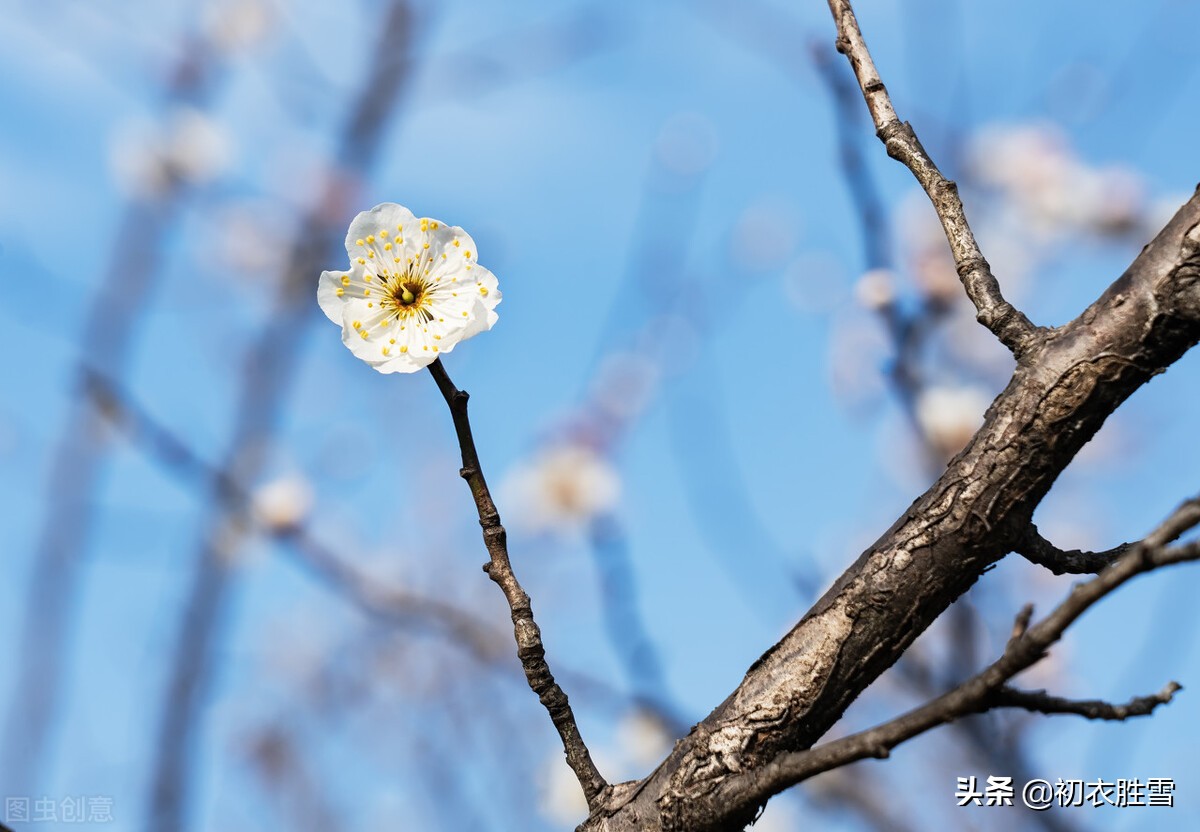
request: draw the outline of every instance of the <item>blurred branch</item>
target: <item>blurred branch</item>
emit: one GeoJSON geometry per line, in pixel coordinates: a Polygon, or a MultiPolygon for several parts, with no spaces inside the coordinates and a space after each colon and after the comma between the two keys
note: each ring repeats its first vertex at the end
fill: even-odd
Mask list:
{"type": "MultiPolygon", "coordinates": [[[[210,491],[230,512],[245,515],[255,528],[281,544],[281,551],[330,590],[368,617],[390,625],[439,632],[452,640],[483,666],[496,670],[509,670],[510,665],[498,631],[469,612],[441,600],[393,586],[381,585],[378,580],[354,567],[352,559],[338,553],[317,539],[303,526],[280,526],[259,522],[253,509],[254,495],[230,473],[207,462],[177,434],[160,423],[126,391],[99,372],[85,368],[80,371],[86,381],[86,391],[107,422],[124,432],[131,442],[170,473],[200,485],[210,491]]],[[[582,671],[566,668],[559,673],[574,686],[615,709],[629,707],[629,697],[606,680],[582,671]]],[[[635,704],[654,713],[666,725],[678,728],[683,724],[675,709],[658,698],[637,699],[635,704]]]]}
{"type": "Polygon", "coordinates": [[[857,94],[857,88],[845,78],[831,50],[820,41],[810,43],[811,59],[832,98],[840,167],[854,207],[857,213],[865,270],[891,268],[890,235],[889,223],[879,189],[859,141],[857,94]]]}
{"type": "Polygon", "coordinates": [[[1030,347],[1038,331],[1028,318],[1004,299],[998,283],[980,250],[967,220],[955,183],[945,178],[921,145],[910,124],[899,120],[883,83],[880,79],[867,48],[850,3],[846,0],[829,0],[829,6],[837,25],[837,49],[849,58],[879,137],[887,149],[888,154],[908,167],[929,197],[942,224],[966,293],[977,309],[977,319],[1019,358],[1030,347]]]}
{"type": "Polygon", "coordinates": [[[428,62],[428,76],[439,79],[439,83],[463,96],[482,96],[501,88],[546,75],[594,55],[614,42],[622,30],[614,17],[612,4],[591,3],[563,13],[554,19],[533,23],[442,56],[432,56],[428,62]]]}
{"type": "Polygon", "coordinates": [[[470,487],[477,509],[485,543],[490,559],[483,569],[503,592],[511,610],[519,657],[530,686],[545,707],[561,738],[568,763],[583,789],[589,808],[594,808],[608,785],[596,767],[581,736],[567,697],[555,681],[546,660],[540,631],[534,619],[529,597],[516,578],[508,556],[506,532],[485,480],[475,446],[467,412],[468,394],[454,386],[439,358],[428,367],[450,410],[462,455],[461,475],[470,487]]]}
{"type": "MultiPolygon", "coordinates": [[[[365,171],[376,159],[387,124],[412,74],[411,51],[415,39],[408,2],[393,0],[379,20],[375,50],[366,63],[367,73],[336,142],[336,161],[341,168],[329,173],[316,200],[302,221],[288,256],[274,307],[249,355],[235,411],[235,426],[223,468],[242,481],[253,481],[264,464],[268,437],[279,417],[286,392],[296,372],[298,348],[315,313],[310,290],[323,258],[338,245],[344,205],[357,188],[353,177],[365,171]]],[[[186,825],[194,748],[204,723],[203,704],[213,680],[216,646],[232,584],[229,559],[250,522],[243,512],[230,512],[218,501],[205,527],[195,557],[195,569],[172,662],[159,732],[146,824],[150,832],[175,832],[186,825]]]]}
{"type": "MultiPolygon", "coordinates": [[[[24,593],[24,610],[14,679],[19,679],[9,703],[0,769],[8,773],[12,794],[34,792],[50,751],[50,730],[66,689],[63,679],[64,659],[83,581],[88,542],[95,520],[94,492],[103,477],[107,458],[100,421],[86,397],[73,397],[51,459],[44,501],[46,508],[33,556],[29,584],[24,593]]],[[[100,285],[88,305],[81,340],[94,362],[110,372],[120,373],[140,329],[139,322],[154,295],[157,274],[170,227],[175,222],[191,189],[181,176],[170,174],[153,202],[131,199],[121,211],[115,240],[100,285]]],[[[165,101],[202,106],[212,97],[220,71],[212,45],[200,37],[184,36],[177,64],[167,71],[162,94],[165,101]]]]}
{"type": "Polygon", "coordinates": [[[690,724],[671,701],[661,659],[656,646],[649,634],[638,604],[638,592],[625,531],[613,517],[604,517],[591,522],[589,536],[598,572],[604,617],[609,640],[629,679],[637,705],[660,716],[673,737],[685,733],[690,724]]]}
{"type": "Polygon", "coordinates": [[[254,526],[279,541],[300,565],[369,616],[407,626],[432,624],[486,664],[496,660],[500,652],[498,633],[487,624],[453,605],[394,586],[386,586],[350,565],[350,560],[334,552],[300,526],[278,526],[258,521],[253,511],[254,497],[230,472],[215,467],[201,458],[183,440],[156,421],[114,382],[96,371],[88,369],[84,371],[87,393],[110,422],[119,427],[140,447],[166,468],[205,485],[228,511],[245,515],[254,526]]]}

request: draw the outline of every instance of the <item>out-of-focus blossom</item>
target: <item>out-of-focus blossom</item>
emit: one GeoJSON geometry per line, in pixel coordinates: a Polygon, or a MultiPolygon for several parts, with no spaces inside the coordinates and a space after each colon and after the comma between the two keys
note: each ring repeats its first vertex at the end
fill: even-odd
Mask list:
{"type": "Polygon", "coordinates": [[[902,202],[898,220],[900,235],[905,247],[904,258],[916,287],[924,298],[939,305],[947,305],[965,299],[953,259],[942,227],[925,194],[914,189],[902,202]]]}
{"type": "Polygon", "coordinates": [[[288,235],[292,228],[287,215],[277,204],[266,200],[232,201],[216,210],[213,215],[215,243],[211,252],[221,275],[232,273],[262,279],[277,276],[284,263],[287,247],[288,235]]]}
{"type": "Polygon", "coordinates": [[[1144,187],[1139,177],[1130,170],[1116,166],[1092,167],[1077,156],[1064,133],[1050,124],[992,126],[980,132],[969,145],[967,156],[969,169],[975,182],[998,189],[1026,215],[1032,229],[1046,236],[1064,233],[1085,232],[1103,235],[1125,234],[1136,228],[1145,209],[1144,187]]]}
{"type": "Polygon", "coordinates": [[[896,276],[890,269],[878,268],[867,271],[861,276],[854,286],[854,294],[857,301],[865,308],[877,311],[890,305],[896,300],[896,276]]]}
{"type": "Polygon", "coordinates": [[[156,124],[146,123],[130,125],[118,133],[112,146],[110,157],[113,170],[119,182],[133,194],[146,198],[162,197],[176,184],[202,185],[213,180],[226,169],[231,159],[231,143],[225,130],[209,116],[193,108],[183,107],[175,110],[164,122],[156,124]]]}
{"type": "Polygon", "coordinates": [[[590,522],[615,508],[620,494],[620,479],[611,464],[595,450],[585,445],[572,443],[555,445],[542,449],[529,461],[513,470],[508,476],[504,489],[513,508],[515,525],[533,533],[580,533],[590,522]]]}
{"type": "Polygon", "coordinates": [[[204,28],[210,40],[219,48],[229,52],[244,50],[260,42],[268,32],[275,13],[271,5],[263,0],[218,0],[207,7],[205,11],[204,28]]]}
{"type": "Polygon", "coordinates": [[[622,718],[617,728],[616,741],[623,756],[639,768],[643,768],[655,765],[665,757],[672,747],[672,739],[661,720],[655,715],[642,709],[637,709],[622,718]]]}
{"type": "Polygon", "coordinates": [[[985,390],[973,387],[934,386],[921,391],[916,403],[916,414],[918,423],[930,445],[945,457],[949,457],[961,450],[982,424],[984,412],[993,399],[985,390]]]}
{"type": "MultiPolygon", "coordinates": [[[[548,821],[567,828],[573,828],[588,816],[588,808],[584,794],[574,774],[560,753],[551,756],[542,766],[539,772],[539,788],[538,811],[548,821]]],[[[593,759],[601,771],[613,771],[612,762],[604,759],[604,755],[593,751],[593,759]]]]}
{"type": "Polygon", "coordinates": [[[475,242],[463,229],[428,218],[416,218],[406,207],[387,202],[354,217],[345,242],[351,261],[349,269],[321,273],[317,300],[328,319],[342,327],[342,340],[351,352],[381,373],[416,372],[452,350],[457,343],[491,328],[499,317],[494,310],[502,298],[494,274],[477,263],[475,242]]]}
{"type": "Polygon", "coordinates": [[[261,486],[253,493],[253,504],[255,515],[259,521],[268,529],[275,532],[284,532],[298,527],[306,520],[312,507],[314,499],[313,489],[306,479],[295,475],[280,477],[261,486]]]}

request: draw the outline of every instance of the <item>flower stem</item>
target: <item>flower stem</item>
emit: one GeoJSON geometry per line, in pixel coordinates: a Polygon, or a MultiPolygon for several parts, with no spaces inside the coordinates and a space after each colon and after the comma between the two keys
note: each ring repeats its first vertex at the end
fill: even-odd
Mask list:
{"type": "Polygon", "coordinates": [[[477,508],[485,545],[490,559],[482,568],[502,590],[510,608],[519,658],[530,686],[546,708],[561,738],[568,763],[580,783],[590,809],[595,809],[607,784],[597,769],[581,736],[566,694],[554,680],[547,662],[539,628],[534,620],[530,600],[513,573],[507,549],[506,533],[482,472],[472,434],[467,411],[468,393],[455,387],[438,358],[428,368],[450,409],[462,456],[460,475],[468,483],[477,508]]]}

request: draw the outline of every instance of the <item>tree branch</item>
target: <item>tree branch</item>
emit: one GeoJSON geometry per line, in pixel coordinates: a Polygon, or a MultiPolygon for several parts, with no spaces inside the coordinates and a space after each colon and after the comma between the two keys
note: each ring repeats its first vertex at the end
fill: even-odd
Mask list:
{"type": "Polygon", "coordinates": [[[782,754],[768,764],[741,777],[729,777],[711,799],[714,803],[758,805],[777,792],[824,772],[867,757],[884,758],[900,743],[961,717],[999,707],[1017,707],[1048,714],[1073,713],[1092,719],[1122,720],[1151,713],[1158,706],[1170,702],[1180,686],[1172,681],[1158,693],[1118,705],[1097,701],[1077,701],[1011,688],[1005,683],[1043,658],[1069,627],[1087,609],[1137,575],[1168,565],[1200,559],[1200,544],[1166,549],[1166,544],[1200,522],[1200,496],[1183,503],[1153,534],[1134,546],[1109,569],[1090,581],[1077,585],[1047,617],[1029,629],[1029,606],[1018,614],[1013,636],[998,661],[942,696],[887,723],[805,751],[782,754]]]}
{"type": "Polygon", "coordinates": [[[1128,551],[1133,544],[1123,543],[1109,550],[1098,552],[1075,550],[1061,550],[1042,536],[1035,525],[1031,523],[1024,537],[1019,540],[1014,551],[1033,563],[1048,568],[1054,575],[1069,574],[1097,574],[1128,551]]]}
{"type": "MultiPolygon", "coordinates": [[[[1200,337],[1200,192],[1196,193],[1110,288],[1075,320],[1038,338],[986,415],[984,425],[935,482],[835,583],[795,627],[752,666],[737,689],[681,741],[651,775],[638,783],[614,787],[612,797],[579,828],[588,832],[723,832],[741,829],[755,817],[757,804],[725,799],[724,781],[741,778],[787,754],[811,747],[836,722],[851,702],[905,652],[915,638],[1025,536],[1035,509],[1076,454],[1129,395],[1180,358],[1200,337]]],[[[1169,527],[1142,542],[1139,551],[1154,551],[1172,532],[1169,527]]],[[[1103,582],[1119,572],[1112,566],[1094,580],[1103,582]]]]}
{"type": "Polygon", "coordinates": [[[846,0],[829,0],[829,5],[837,26],[837,50],[848,56],[879,137],[890,155],[909,168],[930,199],[945,232],[959,275],[967,294],[977,311],[976,318],[1019,358],[1030,346],[1038,331],[1025,315],[1004,299],[998,283],[980,250],[969,224],[955,183],[944,176],[922,146],[910,124],[899,119],[867,48],[850,3],[846,0]]]}
{"type": "Polygon", "coordinates": [[[1137,697],[1122,705],[1116,705],[1100,700],[1074,700],[1050,695],[1043,691],[1024,691],[1005,685],[993,693],[989,701],[989,707],[1015,707],[1030,711],[1049,715],[1056,714],[1075,714],[1090,720],[1123,721],[1133,717],[1150,715],[1158,706],[1168,704],[1182,687],[1178,683],[1171,681],[1160,692],[1147,696],[1137,697]]]}
{"type": "Polygon", "coordinates": [[[531,688],[546,708],[561,738],[568,763],[583,789],[589,808],[595,808],[608,785],[596,767],[581,736],[566,694],[555,681],[546,660],[540,631],[534,619],[529,597],[518,581],[512,569],[507,550],[506,533],[482,472],[468,417],[468,393],[455,387],[438,358],[428,367],[450,409],[462,456],[462,467],[460,474],[470,487],[477,509],[485,543],[490,559],[483,569],[503,592],[510,607],[519,658],[531,688]]]}

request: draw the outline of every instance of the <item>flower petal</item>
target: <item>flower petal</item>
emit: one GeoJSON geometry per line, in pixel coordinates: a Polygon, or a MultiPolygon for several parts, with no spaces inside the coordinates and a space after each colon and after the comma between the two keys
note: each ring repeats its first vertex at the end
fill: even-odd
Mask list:
{"type": "Polygon", "coordinates": [[[346,249],[352,260],[360,256],[364,248],[357,243],[361,239],[366,246],[368,238],[384,241],[398,233],[398,228],[404,227],[405,232],[418,227],[417,219],[407,208],[395,203],[381,203],[370,210],[359,213],[351,223],[345,242],[346,249]],[[379,236],[382,231],[388,232],[386,237],[379,236]]]}
{"type": "Polygon", "coordinates": [[[323,313],[334,323],[341,324],[342,318],[343,297],[337,293],[337,289],[344,289],[341,279],[348,272],[323,271],[320,277],[318,289],[318,302],[323,313]]]}

